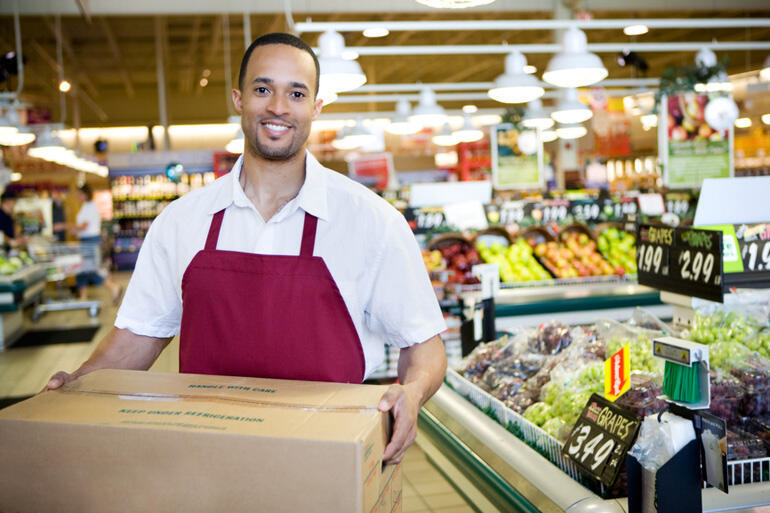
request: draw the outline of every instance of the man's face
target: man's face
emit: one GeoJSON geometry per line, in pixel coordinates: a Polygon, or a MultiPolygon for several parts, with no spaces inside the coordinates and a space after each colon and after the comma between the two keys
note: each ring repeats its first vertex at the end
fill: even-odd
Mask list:
{"type": "Polygon", "coordinates": [[[298,48],[281,44],[271,44],[257,47],[253,51],[248,62],[242,90],[233,89],[233,99],[236,110],[242,117],[242,126],[245,137],[245,151],[269,160],[288,160],[303,151],[309,135],[312,122],[320,113],[322,101],[314,99],[315,67],[312,57],[298,48]]]}

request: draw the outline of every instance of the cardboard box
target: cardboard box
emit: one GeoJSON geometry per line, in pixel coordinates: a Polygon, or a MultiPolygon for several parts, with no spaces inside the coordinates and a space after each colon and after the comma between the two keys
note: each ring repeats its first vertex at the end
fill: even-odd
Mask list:
{"type": "Polygon", "coordinates": [[[57,391],[46,392],[0,411],[0,511],[21,513],[68,512],[281,512],[388,513],[400,511],[401,466],[382,467],[382,456],[388,436],[389,418],[375,409],[386,387],[197,375],[105,370],[88,374],[57,391]]]}

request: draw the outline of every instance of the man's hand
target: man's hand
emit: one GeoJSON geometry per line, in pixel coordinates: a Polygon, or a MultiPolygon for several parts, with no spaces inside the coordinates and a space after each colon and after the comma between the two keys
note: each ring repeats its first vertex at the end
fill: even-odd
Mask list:
{"type": "Polygon", "coordinates": [[[384,464],[399,463],[402,459],[408,447],[415,441],[417,433],[417,417],[421,405],[418,397],[404,385],[394,384],[386,391],[378,405],[378,410],[382,412],[391,412],[394,419],[393,432],[390,441],[386,447],[383,456],[384,464]]]}
{"type": "Polygon", "coordinates": [[[59,388],[65,384],[77,378],[74,374],[68,373],[64,371],[59,371],[51,377],[42,392],[51,390],[55,390],[59,388]]]}
{"type": "Polygon", "coordinates": [[[383,396],[378,406],[379,411],[391,411],[394,418],[394,427],[390,442],[385,449],[383,460],[386,464],[400,462],[409,446],[415,441],[417,433],[417,419],[420,408],[438,389],[443,381],[446,370],[446,359],[443,342],[437,335],[421,343],[400,350],[398,366],[399,384],[391,386],[383,396]]]}

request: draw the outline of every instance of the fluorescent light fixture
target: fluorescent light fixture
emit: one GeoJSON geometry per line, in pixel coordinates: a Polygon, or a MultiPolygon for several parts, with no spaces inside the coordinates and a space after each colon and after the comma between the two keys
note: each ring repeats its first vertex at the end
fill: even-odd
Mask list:
{"type": "Polygon", "coordinates": [[[389,29],[382,27],[371,27],[363,30],[363,35],[368,38],[378,38],[387,36],[389,33],[389,29]]]}
{"type": "Polygon", "coordinates": [[[694,88],[696,92],[705,93],[724,91],[725,92],[729,92],[733,90],[733,84],[731,83],[727,74],[723,71],[715,76],[711,77],[707,83],[701,83],[695,84],[694,88]]]}
{"type": "Polygon", "coordinates": [[[414,134],[420,131],[421,125],[411,120],[410,115],[411,108],[409,102],[403,98],[398,100],[396,107],[396,114],[389,125],[385,127],[386,131],[392,134],[399,135],[409,135],[414,134]]]}
{"type": "Polygon", "coordinates": [[[492,4],[496,0],[417,0],[417,3],[435,8],[446,9],[460,9],[492,4]]]}
{"type": "Polygon", "coordinates": [[[641,24],[635,24],[624,27],[623,31],[626,35],[630,36],[634,36],[646,34],[649,30],[648,26],[641,24]]]}
{"type": "Polygon", "coordinates": [[[766,114],[763,114],[761,117],[762,124],[763,123],[767,125],[770,125],[770,113],[766,114]]]}
{"type": "Polygon", "coordinates": [[[558,139],[558,135],[555,130],[545,130],[540,132],[542,142],[545,143],[554,141],[558,139]]]}
{"type": "Polygon", "coordinates": [[[426,87],[421,90],[420,95],[419,103],[413,110],[410,120],[418,124],[423,127],[438,127],[445,123],[447,118],[445,111],[441,106],[436,103],[436,96],[432,89],[426,87]]]}
{"type": "Polygon", "coordinates": [[[504,103],[525,103],[531,101],[544,95],[544,89],[539,82],[534,76],[526,74],[523,69],[527,64],[526,58],[520,51],[515,50],[506,56],[505,63],[505,70],[504,74],[497,77],[492,88],[488,91],[488,95],[495,100],[504,103]]]}
{"type": "Polygon", "coordinates": [[[583,126],[578,124],[568,124],[566,125],[562,125],[556,128],[556,133],[560,139],[568,140],[577,139],[586,135],[588,130],[583,126]]]}
{"type": "Polygon", "coordinates": [[[561,124],[569,124],[580,123],[589,119],[593,116],[591,109],[586,105],[578,100],[578,92],[576,88],[568,88],[563,90],[563,97],[558,103],[555,111],[551,113],[551,117],[557,122],[561,124]]]}
{"type": "Polygon", "coordinates": [[[326,31],[319,37],[319,47],[320,83],[319,90],[327,90],[337,92],[349,91],[357,88],[366,83],[366,77],[358,63],[354,60],[345,60],[342,56],[344,49],[344,39],[342,35],[333,31],[326,31]]]}
{"type": "Polygon", "coordinates": [[[456,137],[452,132],[448,124],[444,124],[440,132],[436,133],[432,138],[433,143],[439,146],[453,146],[459,143],[456,137]]]}
{"type": "Polygon", "coordinates": [[[526,64],[522,69],[524,73],[529,74],[534,74],[537,72],[537,68],[533,65],[526,64]]]}
{"type": "Polygon", "coordinates": [[[466,105],[462,107],[463,114],[464,113],[472,114],[477,112],[479,108],[475,105],[466,105]]]}
{"type": "Polygon", "coordinates": [[[36,137],[34,133],[26,131],[18,131],[18,132],[6,135],[0,135],[0,146],[21,146],[29,144],[34,141],[36,137]]]}
{"type": "Polygon", "coordinates": [[[562,52],[556,55],[551,59],[543,76],[543,80],[559,87],[578,87],[587,86],[598,82],[607,77],[608,73],[601,60],[598,56],[587,51],[587,40],[584,32],[573,26],[563,33],[563,47],[562,52]]]}
{"type": "Polygon", "coordinates": [[[748,117],[742,117],[735,120],[735,127],[740,128],[748,128],[752,126],[752,122],[750,118],[748,117]]]}
{"type": "Polygon", "coordinates": [[[58,88],[60,92],[66,93],[70,91],[71,89],[71,83],[66,80],[62,80],[59,84],[58,88]]]}
{"type": "Polygon", "coordinates": [[[759,73],[760,78],[761,78],[765,80],[770,80],[770,56],[768,56],[764,62],[763,66],[759,73]]]}
{"type": "Polygon", "coordinates": [[[536,99],[528,103],[526,112],[522,120],[522,124],[524,127],[545,130],[551,128],[555,123],[553,119],[545,113],[543,109],[541,99],[536,99]]]}
{"type": "Polygon", "coordinates": [[[472,142],[480,140],[484,137],[484,132],[472,125],[471,118],[469,113],[465,113],[463,126],[459,129],[452,133],[458,142],[472,142]]]}

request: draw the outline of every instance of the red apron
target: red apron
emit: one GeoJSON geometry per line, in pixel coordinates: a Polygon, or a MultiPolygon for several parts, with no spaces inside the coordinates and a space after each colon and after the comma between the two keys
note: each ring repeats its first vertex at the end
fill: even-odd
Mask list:
{"type": "Polygon", "coordinates": [[[350,315],[338,288],[321,257],[313,257],[317,220],[315,216],[305,213],[300,256],[254,254],[216,249],[224,213],[223,209],[213,216],[204,250],[197,253],[185,271],[182,282],[183,310],[180,339],[180,372],[320,381],[362,383],[365,370],[363,349],[350,315]]]}

